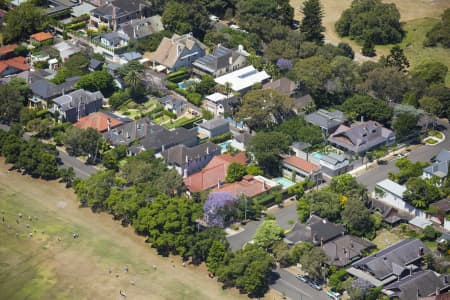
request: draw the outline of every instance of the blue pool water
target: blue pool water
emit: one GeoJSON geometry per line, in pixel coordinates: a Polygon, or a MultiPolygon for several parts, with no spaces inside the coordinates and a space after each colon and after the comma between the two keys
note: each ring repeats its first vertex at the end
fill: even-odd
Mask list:
{"type": "Polygon", "coordinates": [[[282,184],[283,189],[286,189],[294,185],[295,183],[287,179],[282,177],[277,177],[279,178],[274,178],[273,180],[280,184],[281,186],[282,184]]]}
{"type": "Polygon", "coordinates": [[[181,89],[185,89],[185,83],[183,82],[179,82],[178,85],[179,88],[181,89]]]}
{"type": "Polygon", "coordinates": [[[224,153],[228,151],[228,148],[231,143],[231,141],[228,141],[218,144],[221,148],[221,153],[224,153]]]}
{"type": "Polygon", "coordinates": [[[314,158],[321,159],[324,155],[324,154],[317,152],[311,154],[314,158]]]}

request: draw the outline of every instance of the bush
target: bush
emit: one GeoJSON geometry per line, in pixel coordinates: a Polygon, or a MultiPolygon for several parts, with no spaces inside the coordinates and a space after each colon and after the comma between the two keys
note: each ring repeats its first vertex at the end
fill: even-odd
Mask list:
{"type": "Polygon", "coordinates": [[[165,115],[172,119],[176,119],[177,117],[178,116],[174,113],[170,111],[166,110],[164,110],[163,113],[165,115]]]}
{"type": "Polygon", "coordinates": [[[173,72],[168,75],[166,79],[171,82],[176,83],[178,83],[186,79],[188,79],[190,78],[190,74],[184,69],[180,69],[180,70],[173,72]]]}
{"type": "Polygon", "coordinates": [[[214,137],[213,137],[209,140],[213,143],[221,143],[226,141],[230,139],[232,136],[231,132],[228,132],[221,135],[214,137]]]}
{"type": "Polygon", "coordinates": [[[82,22],[72,24],[68,24],[65,28],[66,30],[71,31],[71,30],[73,31],[81,29],[86,27],[86,22],[84,21],[80,21],[82,22]]]}
{"type": "Polygon", "coordinates": [[[438,237],[439,233],[439,232],[436,231],[433,226],[429,226],[425,227],[422,233],[422,237],[420,237],[424,240],[433,241],[438,237]]]}
{"type": "Polygon", "coordinates": [[[186,96],[188,101],[193,104],[197,106],[200,106],[202,102],[202,95],[197,93],[188,93],[186,96]]]}
{"type": "Polygon", "coordinates": [[[169,81],[167,81],[167,87],[170,89],[175,90],[179,87],[178,86],[176,83],[169,81]]]}

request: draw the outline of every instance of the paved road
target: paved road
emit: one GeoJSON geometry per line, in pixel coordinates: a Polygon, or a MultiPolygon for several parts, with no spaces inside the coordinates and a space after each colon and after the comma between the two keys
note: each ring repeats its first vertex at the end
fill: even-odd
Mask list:
{"type": "Polygon", "coordinates": [[[291,273],[286,270],[282,269],[278,269],[278,271],[280,278],[273,284],[270,287],[285,295],[292,300],[328,300],[330,299],[325,292],[316,290],[304,283],[299,280],[291,273]]]}
{"type": "MultiPolygon", "coordinates": [[[[84,179],[97,172],[97,170],[93,166],[87,165],[86,164],[75,157],[70,156],[65,152],[61,150],[58,149],[59,153],[59,156],[63,164],[61,167],[67,168],[71,167],[74,169],[76,176],[82,179],[84,179]]],[[[0,124],[0,129],[7,131],[9,130],[9,126],[8,125],[0,124]]],[[[25,132],[24,137],[25,140],[29,140],[31,137],[31,135],[25,132]]]]}

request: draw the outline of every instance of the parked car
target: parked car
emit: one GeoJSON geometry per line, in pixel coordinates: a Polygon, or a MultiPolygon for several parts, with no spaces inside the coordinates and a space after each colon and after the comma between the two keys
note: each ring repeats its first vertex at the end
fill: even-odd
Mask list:
{"type": "Polygon", "coordinates": [[[327,292],[327,295],[332,299],[336,300],[340,300],[341,298],[340,299],[341,294],[332,290],[331,290],[327,292]]]}
{"type": "Polygon", "coordinates": [[[313,280],[310,280],[308,283],[309,285],[315,289],[321,291],[319,290],[323,290],[322,289],[321,285],[317,282],[313,280]]]}
{"type": "Polygon", "coordinates": [[[209,18],[210,20],[214,22],[218,22],[219,20],[219,18],[218,17],[214,15],[210,15],[209,18]]]}
{"type": "Polygon", "coordinates": [[[297,273],[296,278],[303,282],[308,283],[310,279],[309,278],[309,277],[305,275],[298,274],[297,273]]]}
{"type": "Polygon", "coordinates": [[[378,165],[385,165],[389,163],[387,161],[382,159],[378,159],[377,161],[378,165]]]}

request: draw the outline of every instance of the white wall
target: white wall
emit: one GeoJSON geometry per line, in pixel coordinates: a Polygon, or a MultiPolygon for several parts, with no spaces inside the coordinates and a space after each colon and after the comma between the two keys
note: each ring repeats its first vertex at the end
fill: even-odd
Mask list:
{"type": "Polygon", "coordinates": [[[421,217],[426,218],[427,214],[421,210],[416,208],[409,204],[399,197],[383,189],[384,193],[385,194],[381,196],[375,193],[375,190],[372,195],[372,196],[380,201],[385,203],[388,205],[403,211],[407,212],[412,215],[421,217]]]}

